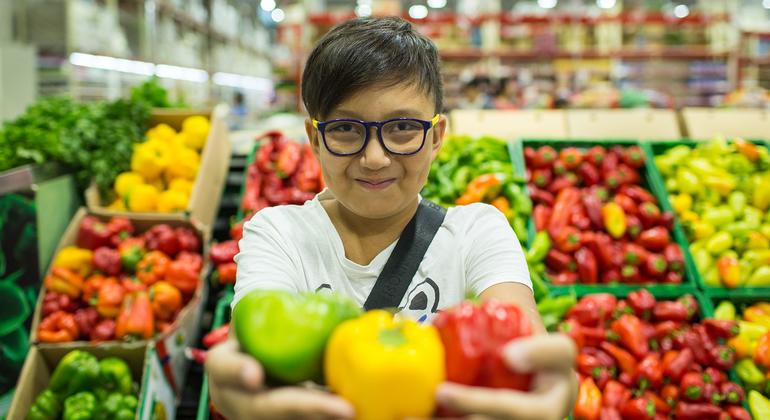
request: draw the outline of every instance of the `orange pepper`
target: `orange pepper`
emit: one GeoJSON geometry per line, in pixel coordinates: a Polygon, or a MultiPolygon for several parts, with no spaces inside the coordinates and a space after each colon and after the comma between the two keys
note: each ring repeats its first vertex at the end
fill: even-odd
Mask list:
{"type": "Polygon", "coordinates": [[[140,281],[146,285],[151,285],[158,281],[163,280],[171,260],[163,253],[159,251],[152,251],[144,255],[137,265],[136,268],[136,274],[140,281]]]}
{"type": "Polygon", "coordinates": [[[150,300],[146,292],[140,291],[129,296],[125,299],[116,323],[115,337],[119,339],[130,337],[134,337],[144,339],[148,339],[152,337],[154,333],[154,316],[150,300]]]}
{"type": "Polygon", "coordinates": [[[182,296],[179,290],[171,284],[165,281],[160,281],[150,286],[150,299],[152,303],[153,312],[157,320],[162,321],[169,321],[173,320],[177,313],[182,307],[182,296]]]}
{"type": "Polygon", "coordinates": [[[753,357],[754,362],[759,366],[763,367],[766,369],[770,369],[770,331],[760,337],[754,350],[753,357]]]}
{"type": "Polygon", "coordinates": [[[118,317],[125,294],[125,290],[117,280],[113,278],[110,278],[105,280],[99,291],[96,307],[97,311],[102,317],[109,318],[113,318],[118,317]]]}
{"type": "Polygon", "coordinates": [[[506,215],[510,212],[510,204],[507,198],[503,196],[500,196],[492,201],[490,204],[495,207],[501,212],[506,215]]]}
{"type": "Polygon", "coordinates": [[[170,263],[166,271],[165,280],[169,283],[177,288],[181,292],[185,294],[192,294],[197,288],[200,278],[198,271],[186,261],[182,260],[177,260],[170,263]]]}
{"type": "Polygon", "coordinates": [[[455,204],[464,205],[483,201],[486,198],[497,194],[502,186],[501,183],[501,179],[495,174],[483,174],[473,179],[467,186],[465,191],[462,196],[456,199],[455,204]]]}
{"type": "Polygon", "coordinates": [[[770,303],[756,303],[743,311],[743,318],[747,321],[751,322],[770,328],[770,303]]]}
{"type": "Polygon", "coordinates": [[[573,416],[576,420],[598,420],[600,416],[602,405],[602,394],[592,378],[588,377],[580,383],[577,399],[574,407],[573,416]]]}
{"type": "Polygon", "coordinates": [[[737,150],[752,162],[756,162],[760,158],[758,149],[756,145],[748,141],[738,138],[734,139],[734,144],[737,150]]]}
{"type": "Polygon", "coordinates": [[[84,281],[83,277],[74,271],[63,267],[53,267],[50,275],[46,276],[44,283],[45,287],[50,290],[59,293],[64,294],[73,298],[77,298],[81,296],[84,281]]]}
{"type": "Polygon", "coordinates": [[[724,285],[728,288],[737,288],[740,284],[740,267],[736,258],[726,255],[721,257],[717,261],[717,269],[724,285]]]}
{"type": "Polygon", "coordinates": [[[37,337],[39,341],[49,343],[57,343],[75,341],[79,336],[80,332],[73,314],[70,314],[63,311],[56,311],[41,321],[38,327],[37,337]]]}
{"type": "Polygon", "coordinates": [[[755,346],[750,342],[743,337],[737,336],[732,338],[727,341],[727,345],[731,347],[735,350],[736,359],[740,359],[745,358],[752,357],[755,346]]]}
{"type": "Polygon", "coordinates": [[[106,277],[100,274],[93,274],[84,281],[83,289],[82,300],[90,305],[93,305],[98,296],[99,291],[104,284],[107,279],[106,277]]]}

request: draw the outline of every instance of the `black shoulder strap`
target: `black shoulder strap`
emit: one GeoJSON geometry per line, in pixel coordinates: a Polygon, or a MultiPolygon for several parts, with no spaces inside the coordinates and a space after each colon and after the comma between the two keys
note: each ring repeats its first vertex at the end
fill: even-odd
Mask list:
{"type": "Polygon", "coordinates": [[[424,198],[420,203],[414,216],[407,225],[401,235],[391,255],[386,263],[364,305],[365,310],[388,308],[394,308],[398,307],[410,284],[428,248],[444,220],[446,213],[446,209],[424,198]]]}

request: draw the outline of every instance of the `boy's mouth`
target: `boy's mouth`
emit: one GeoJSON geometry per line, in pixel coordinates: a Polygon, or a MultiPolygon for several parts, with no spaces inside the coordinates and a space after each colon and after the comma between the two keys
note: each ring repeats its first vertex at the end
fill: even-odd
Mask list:
{"type": "Polygon", "coordinates": [[[379,179],[363,179],[357,178],[356,181],[360,185],[366,189],[379,190],[386,188],[395,182],[395,178],[379,179]]]}

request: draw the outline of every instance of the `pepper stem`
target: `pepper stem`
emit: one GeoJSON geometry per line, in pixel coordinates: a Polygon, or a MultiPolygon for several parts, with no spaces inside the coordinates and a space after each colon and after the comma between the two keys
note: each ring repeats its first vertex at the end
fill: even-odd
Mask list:
{"type": "Polygon", "coordinates": [[[407,340],[403,332],[402,327],[398,326],[397,327],[385,329],[381,330],[379,334],[379,339],[380,343],[388,347],[398,347],[406,344],[407,340]]]}

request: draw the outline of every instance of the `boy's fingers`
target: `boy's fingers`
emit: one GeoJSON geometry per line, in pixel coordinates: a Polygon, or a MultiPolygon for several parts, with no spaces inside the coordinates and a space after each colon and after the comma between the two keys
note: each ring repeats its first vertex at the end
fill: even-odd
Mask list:
{"type": "Polygon", "coordinates": [[[321,418],[340,419],[352,419],[355,414],[353,407],[346,401],[339,397],[320,391],[297,388],[282,388],[258,394],[252,401],[250,407],[253,413],[264,413],[260,418],[291,419],[321,418]]]}
{"type": "Polygon", "coordinates": [[[257,391],[262,387],[264,380],[264,373],[260,365],[250,356],[240,352],[238,342],[234,339],[228,339],[228,340],[212,348],[208,353],[206,359],[205,368],[210,381],[220,388],[234,388],[246,391],[257,391]]]}
{"type": "Polygon", "coordinates": [[[516,372],[534,372],[542,370],[551,370],[566,371],[574,368],[576,356],[576,348],[574,343],[567,335],[553,333],[544,335],[538,335],[514,340],[504,348],[503,354],[509,367],[516,372]]]}

